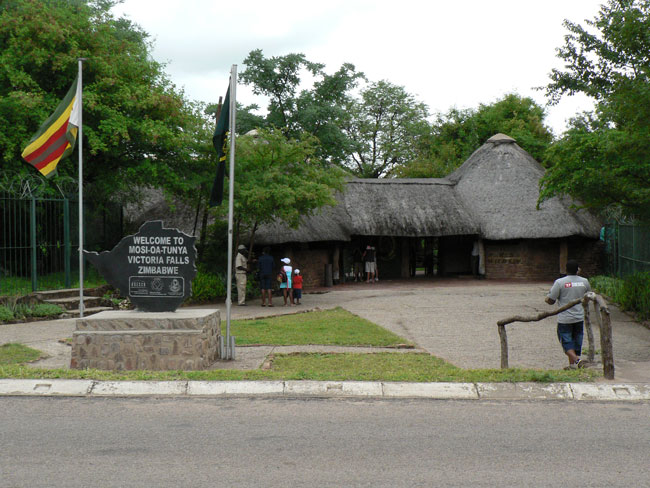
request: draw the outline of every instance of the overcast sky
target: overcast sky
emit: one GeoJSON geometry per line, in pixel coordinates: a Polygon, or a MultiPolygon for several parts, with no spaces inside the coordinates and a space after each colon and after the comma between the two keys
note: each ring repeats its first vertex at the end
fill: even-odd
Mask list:
{"type": "MultiPolygon", "coordinates": [[[[563,64],[555,55],[567,32],[562,23],[565,18],[582,24],[597,14],[602,0],[389,0],[272,1],[249,0],[243,2],[207,0],[128,0],[114,8],[114,14],[127,16],[150,34],[155,44],[153,56],[158,61],[167,63],[166,72],[174,83],[191,99],[214,103],[226,91],[231,65],[237,64],[240,72],[245,68],[242,62],[251,50],[261,48],[267,57],[303,52],[310,61],[324,63],[328,72],[334,72],[345,62],[352,63],[372,81],[385,80],[400,85],[429,107],[431,113],[446,112],[451,108],[476,108],[480,103],[489,104],[511,92],[531,97],[541,104],[546,105],[545,93],[533,89],[548,83],[550,70],[563,64]]],[[[547,123],[557,135],[565,129],[567,119],[578,112],[591,109],[592,105],[584,96],[566,98],[557,106],[547,108],[547,123]]],[[[253,95],[247,87],[239,85],[237,95],[239,103],[265,105],[265,101],[253,95]]]]}

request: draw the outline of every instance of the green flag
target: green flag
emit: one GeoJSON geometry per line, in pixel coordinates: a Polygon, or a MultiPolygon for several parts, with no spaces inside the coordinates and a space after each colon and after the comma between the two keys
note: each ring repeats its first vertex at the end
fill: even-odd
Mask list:
{"type": "Polygon", "coordinates": [[[210,197],[209,206],[217,206],[221,204],[223,199],[226,161],[225,148],[229,126],[230,116],[230,83],[228,88],[222,107],[213,137],[213,144],[217,152],[218,160],[217,173],[212,188],[210,197]]]}

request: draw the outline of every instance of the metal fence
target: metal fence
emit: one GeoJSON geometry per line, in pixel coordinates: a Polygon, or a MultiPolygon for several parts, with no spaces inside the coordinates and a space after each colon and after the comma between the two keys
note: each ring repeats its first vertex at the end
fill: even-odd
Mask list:
{"type": "Polygon", "coordinates": [[[638,272],[646,271],[650,272],[650,225],[627,224],[611,223],[606,225],[602,232],[601,238],[605,241],[607,258],[607,273],[623,278],[638,272]]]}
{"type": "MultiPolygon", "coordinates": [[[[8,194],[0,194],[0,295],[14,295],[34,291],[78,286],[78,201],[66,198],[21,198],[8,194]]],[[[122,214],[120,206],[110,210],[106,208],[96,208],[91,204],[84,203],[84,248],[90,250],[102,250],[112,248],[122,236],[122,214]]]]}

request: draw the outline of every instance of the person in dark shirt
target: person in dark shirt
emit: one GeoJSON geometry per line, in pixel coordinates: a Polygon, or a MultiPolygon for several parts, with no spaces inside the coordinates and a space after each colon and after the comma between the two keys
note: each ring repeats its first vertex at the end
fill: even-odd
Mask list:
{"type": "Polygon", "coordinates": [[[260,285],[262,300],[262,307],[266,306],[266,300],[268,297],[268,306],[272,308],[272,291],[271,287],[273,272],[275,265],[274,258],[270,255],[270,251],[269,247],[265,247],[258,261],[258,267],[260,278],[260,285]]]}

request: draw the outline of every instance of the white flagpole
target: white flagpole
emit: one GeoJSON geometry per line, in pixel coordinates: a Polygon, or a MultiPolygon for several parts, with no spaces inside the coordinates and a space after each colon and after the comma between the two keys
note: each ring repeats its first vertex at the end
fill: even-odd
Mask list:
{"type": "Polygon", "coordinates": [[[82,74],[82,63],[87,58],[78,58],[78,88],[79,98],[74,102],[79,104],[79,116],[78,137],[77,141],[78,149],[78,172],[79,200],[78,204],[79,222],[78,226],[79,228],[79,317],[84,318],[84,297],[83,293],[84,287],[83,256],[83,165],[83,155],[82,151],[83,141],[83,126],[82,122],[83,106],[82,95],[83,91],[82,74]]]}
{"type": "Polygon", "coordinates": [[[231,301],[232,278],[233,233],[234,184],[235,166],[235,145],[236,111],[237,65],[232,65],[231,71],[230,88],[230,105],[228,109],[230,116],[229,120],[230,144],[229,173],[229,202],[228,225],[228,277],[227,298],[226,302],[227,312],[226,345],[225,344],[226,355],[226,359],[234,359],[235,355],[234,350],[234,340],[231,346],[230,330],[232,299],[231,301]]]}

